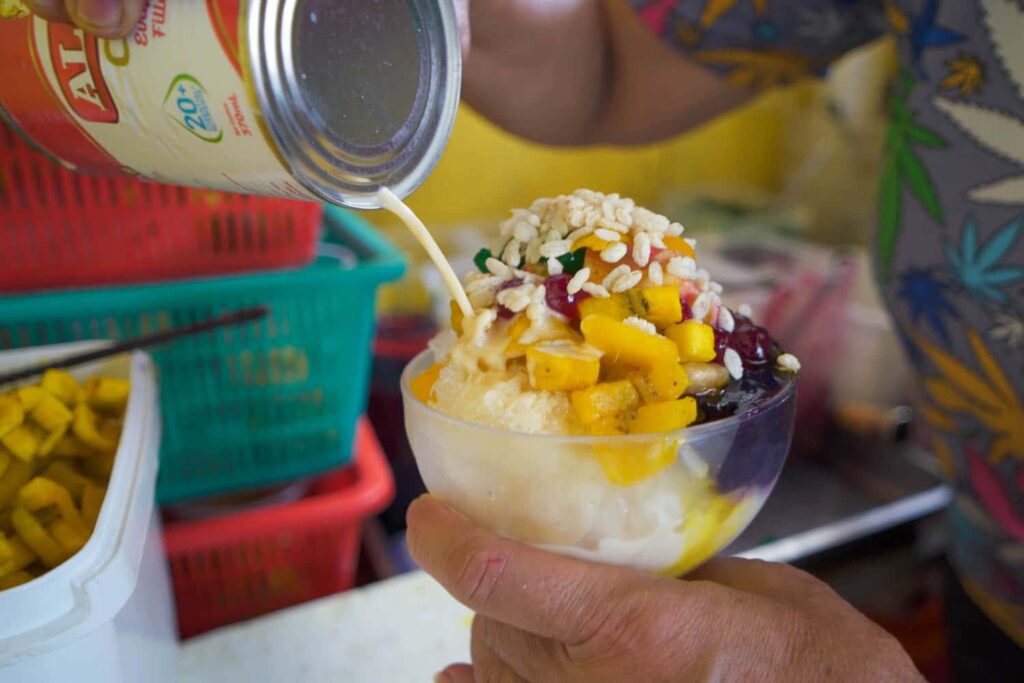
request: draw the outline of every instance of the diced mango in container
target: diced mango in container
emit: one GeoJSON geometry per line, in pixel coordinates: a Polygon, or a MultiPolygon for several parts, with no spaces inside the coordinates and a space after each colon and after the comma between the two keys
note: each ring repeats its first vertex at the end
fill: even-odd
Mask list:
{"type": "Polygon", "coordinates": [[[636,415],[630,424],[630,433],[636,434],[665,432],[681,429],[689,425],[697,418],[697,406],[696,401],[692,396],[677,400],[646,404],[637,409],[636,415]]]}
{"type": "Polygon", "coordinates": [[[16,457],[25,463],[30,462],[37,453],[43,439],[37,431],[29,425],[21,424],[0,438],[0,442],[16,457]]]}
{"type": "Polygon", "coordinates": [[[687,256],[696,259],[696,254],[694,249],[681,237],[666,236],[663,239],[666,248],[676,252],[682,256],[687,256]]]}
{"type": "Polygon", "coordinates": [[[24,411],[19,401],[10,396],[0,396],[0,438],[11,432],[23,423],[24,419],[24,411]]]}
{"type": "Polygon", "coordinates": [[[452,329],[459,335],[461,335],[463,331],[463,325],[464,315],[459,305],[454,300],[450,300],[450,321],[452,329]]]}
{"type": "Polygon", "coordinates": [[[57,566],[67,557],[60,545],[38,521],[28,511],[21,507],[15,507],[11,514],[12,525],[19,536],[30,549],[39,557],[41,562],[49,568],[57,566]]]}
{"type": "Polygon", "coordinates": [[[38,399],[29,414],[32,420],[48,432],[53,432],[65,429],[73,421],[73,415],[64,404],[52,395],[44,392],[38,399]]]}
{"type": "Polygon", "coordinates": [[[0,530],[0,562],[3,562],[13,557],[14,551],[13,547],[6,537],[4,533],[0,530]]]}
{"type": "Polygon", "coordinates": [[[672,325],[665,331],[665,335],[676,344],[680,358],[685,362],[709,362],[716,357],[714,330],[707,324],[694,320],[688,320],[676,325],[672,325]]]}
{"type": "Polygon", "coordinates": [[[84,490],[89,486],[96,486],[88,478],[78,472],[67,462],[59,461],[50,464],[43,472],[43,476],[59,484],[68,490],[76,504],[80,503],[83,497],[84,490]]]}
{"type": "Polygon", "coordinates": [[[686,391],[689,381],[685,368],[680,363],[649,371],[638,371],[631,374],[630,378],[645,403],[652,403],[672,400],[678,398],[686,391]]]}
{"type": "Polygon", "coordinates": [[[626,380],[613,382],[601,383],[589,388],[573,391],[571,395],[571,402],[578,416],[583,424],[590,425],[595,423],[602,418],[617,417],[635,410],[641,401],[633,384],[626,380]]]}
{"type": "Polygon", "coordinates": [[[37,556],[20,537],[13,537],[8,541],[13,550],[13,556],[4,561],[0,561],[0,578],[6,577],[27,567],[36,561],[37,556]]]}
{"type": "Polygon", "coordinates": [[[95,479],[104,481],[108,480],[111,475],[114,463],[115,453],[111,452],[106,452],[90,457],[81,459],[81,466],[85,473],[95,479]]]}
{"type": "Polygon", "coordinates": [[[18,491],[24,484],[30,480],[33,474],[33,466],[17,458],[12,458],[4,475],[0,480],[0,511],[7,507],[7,505],[13,501],[18,491]]]}
{"type": "Polygon", "coordinates": [[[38,455],[42,457],[48,456],[53,452],[57,445],[63,438],[66,435],[69,425],[65,425],[58,430],[51,432],[44,437],[39,446],[38,455]]]}
{"type": "Polygon", "coordinates": [[[81,512],[83,521],[90,529],[94,528],[98,518],[106,491],[105,487],[98,486],[90,482],[85,485],[81,500],[81,512]]]}
{"type": "Polygon", "coordinates": [[[40,383],[41,388],[52,394],[66,405],[75,405],[79,396],[80,385],[73,375],[65,371],[56,369],[48,369],[45,372],[40,383]]]}
{"type": "Polygon", "coordinates": [[[582,301],[577,305],[582,319],[592,315],[599,315],[621,321],[633,315],[625,296],[621,294],[616,294],[606,298],[592,297],[582,301]]]}
{"type": "Polygon", "coordinates": [[[26,386],[18,389],[16,394],[25,412],[29,412],[35,408],[44,396],[51,396],[49,393],[37,386],[26,386]]]}
{"type": "Polygon", "coordinates": [[[442,368],[442,365],[434,363],[428,369],[411,380],[410,385],[410,389],[413,395],[419,400],[424,403],[428,403],[431,396],[432,389],[438,378],[442,368]]]}
{"type": "Polygon", "coordinates": [[[624,363],[644,368],[654,368],[677,364],[680,360],[676,344],[663,336],[652,334],[613,319],[598,315],[585,317],[580,325],[586,342],[604,352],[609,363],[624,363]]]}
{"type": "Polygon", "coordinates": [[[96,410],[123,414],[126,408],[130,389],[130,381],[105,377],[100,377],[91,383],[88,398],[89,405],[96,410]]]}
{"type": "Polygon", "coordinates": [[[60,512],[60,517],[77,530],[85,533],[85,526],[78,511],[75,507],[70,493],[67,489],[56,482],[44,477],[35,477],[20,489],[17,500],[19,505],[31,512],[37,512],[49,506],[54,506],[60,512]]]}
{"type": "Polygon", "coordinates": [[[56,443],[51,453],[56,457],[87,458],[97,455],[95,450],[87,446],[77,437],[73,434],[69,433],[65,433],[56,443]]]}
{"type": "Polygon", "coordinates": [[[29,573],[23,570],[21,570],[0,578],[0,590],[4,590],[22,585],[31,581],[34,577],[29,573]]]}
{"type": "Polygon", "coordinates": [[[570,342],[550,341],[537,344],[529,347],[526,352],[527,368],[530,383],[533,388],[545,391],[570,391],[594,386],[597,382],[600,371],[600,352],[595,349],[570,342]]]}
{"type": "Polygon", "coordinates": [[[8,449],[0,444],[0,480],[2,480],[10,464],[12,457],[13,457],[8,449]]]}
{"type": "Polygon", "coordinates": [[[117,445],[117,441],[107,437],[100,432],[96,414],[86,404],[77,404],[74,411],[73,433],[86,445],[94,449],[105,452],[113,451],[117,445]]]}
{"type": "Polygon", "coordinates": [[[73,525],[68,523],[65,519],[61,518],[52,522],[48,527],[48,531],[61,547],[65,554],[69,556],[75,553],[83,547],[88,540],[89,536],[89,529],[76,529],[73,525]]]}

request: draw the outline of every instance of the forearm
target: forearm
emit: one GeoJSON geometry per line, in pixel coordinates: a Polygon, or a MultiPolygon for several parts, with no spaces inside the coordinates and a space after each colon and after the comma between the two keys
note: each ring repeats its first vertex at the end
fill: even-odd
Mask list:
{"type": "Polygon", "coordinates": [[[508,131],[526,138],[547,144],[570,145],[586,143],[586,134],[601,112],[607,86],[608,36],[600,3],[596,0],[472,0],[469,5],[471,47],[464,68],[463,91],[465,101],[484,116],[508,131]]]}
{"type": "Polygon", "coordinates": [[[546,144],[562,145],[643,143],[671,136],[701,123],[746,99],[746,94],[727,85],[653,37],[623,1],[617,0],[474,0],[469,3],[471,45],[465,67],[464,100],[491,121],[514,134],[546,144]]]}

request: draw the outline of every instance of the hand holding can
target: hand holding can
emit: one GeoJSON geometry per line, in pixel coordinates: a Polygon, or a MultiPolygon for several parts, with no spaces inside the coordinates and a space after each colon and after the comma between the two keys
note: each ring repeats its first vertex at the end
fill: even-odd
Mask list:
{"type": "Polygon", "coordinates": [[[99,174],[130,174],[160,182],[339,204],[354,208],[377,208],[377,190],[387,186],[399,197],[408,196],[433,169],[450,135],[457,107],[461,72],[459,21],[454,0],[174,0],[0,0],[0,58],[5,68],[0,87],[0,118],[68,169],[99,174]]]}

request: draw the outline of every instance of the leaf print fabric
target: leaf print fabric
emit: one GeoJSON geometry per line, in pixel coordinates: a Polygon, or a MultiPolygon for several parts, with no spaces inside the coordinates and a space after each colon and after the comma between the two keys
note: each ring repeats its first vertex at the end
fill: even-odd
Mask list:
{"type": "Polygon", "coordinates": [[[735,85],[757,91],[825,71],[840,54],[887,31],[898,39],[903,69],[892,88],[889,104],[891,119],[880,181],[874,254],[877,279],[918,377],[922,396],[917,406],[926,444],[958,491],[950,515],[954,543],[951,553],[956,572],[981,609],[1024,648],[1024,233],[1024,0],[631,0],[656,35],[735,85]]]}

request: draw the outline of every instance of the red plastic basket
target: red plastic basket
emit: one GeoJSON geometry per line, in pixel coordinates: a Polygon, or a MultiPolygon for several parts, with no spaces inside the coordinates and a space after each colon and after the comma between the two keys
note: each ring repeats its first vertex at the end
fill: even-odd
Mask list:
{"type": "Polygon", "coordinates": [[[350,588],[355,578],[362,521],[387,506],[394,489],[392,476],[377,439],[365,418],[356,429],[354,464],[319,479],[306,497],[298,501],[200,521],[171,523],[165,527],[164,538],[175,591],[180,635],[183,639],[216,628],[350,588]]]}
{"type": "Polygon", "coordinates": [[[149,183],[132,178],[87,176],[70,172],[30,148],[11,128],[0,126],[0,291],[13,292],[104,284],[143,282],[235,272],[302,266],[314,258],[323,208],[319,204],[149,183]]]}

